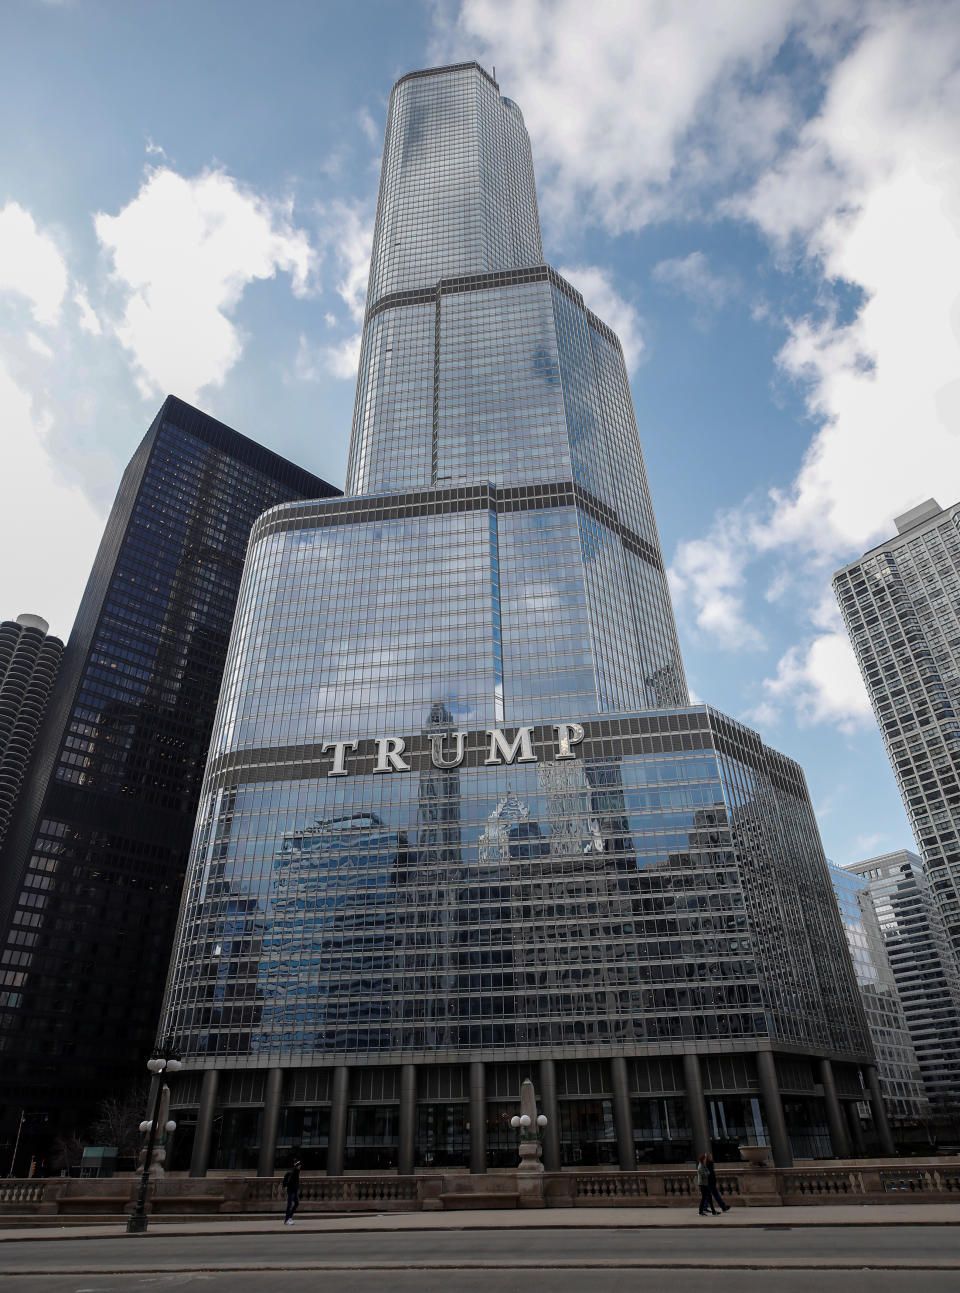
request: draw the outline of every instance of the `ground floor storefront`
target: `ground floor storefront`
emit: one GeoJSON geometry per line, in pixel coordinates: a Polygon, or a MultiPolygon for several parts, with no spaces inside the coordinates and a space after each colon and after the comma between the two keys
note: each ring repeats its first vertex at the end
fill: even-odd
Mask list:
{"type": "Polygon", "coordinates": [[[774,1164],[786,1168],[796,1159],[846,1158],[871,1152],[894,1153],[874,1067],[838,1063],[826,1058],[764,1051],[572,1059],[547,1057],[527,1062],[416,1063],[380,1067],[210,1068],[183,1072],[171,1085],[171,1107],[178,1126],[168,1165],[200,1177],[209,1171],[238,1170],[269,1177],[298,1157],[306,1170],[336,1176],[353,1171],[410,1172],[463,1168],[475,1173],[516,1166],[517,1134],[509,1120],[519,1112],[520,1083],[528,1077],[533,1081],[540,1111],[548,1117],[542,1138],[545,1169],[609,1167],[630,1172],[646,1165],[685,1163],[709,1149],[718,1162],[740,1160],[740,1147],[769,1145],[774,1164]]]}

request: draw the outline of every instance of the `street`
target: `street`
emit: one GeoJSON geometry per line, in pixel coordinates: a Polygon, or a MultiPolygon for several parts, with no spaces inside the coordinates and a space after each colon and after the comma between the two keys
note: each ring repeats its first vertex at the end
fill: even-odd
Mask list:
{"type": "Polygon", "coordinates": [[[251,1293],[255,1289],[308,1290],[322,1283],[343,1293],[391,1290],[442,1290],[571,1293],[589,1286],[591,1293],[636,1289],[641,1278],[645,1293],[673,1290],[697,1271],[709,1271],[711,1288],[720,1291],[809,1290],[814,1282],[822,1292],[903,1289],[907,1280],[917,1293],[956,1289],[960,1273],[956,1226],[770,1226],[730,1229],[695,1218],[689,1227],[651,1230],[551,1228],[338,1232],[291,1228],[257,1234],[150,1235],[81,1239],[36,1238],[2,1244],[0,1290],[15,1293],[86,1293],[191,1288],[217,1293],[251,1293]]]}

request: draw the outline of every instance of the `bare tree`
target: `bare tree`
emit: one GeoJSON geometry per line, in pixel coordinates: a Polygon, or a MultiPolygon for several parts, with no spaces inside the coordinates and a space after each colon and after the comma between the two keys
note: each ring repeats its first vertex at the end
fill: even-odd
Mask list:
{"type": "Polygon", "coordinates": [[[56,1172],[67,1171],[80,1165],[82,1159],[83,1149],[82,1142],[74,1136],[61,1137],[57,1136],[52,1143],[49,1160],[49,1169],[56,1172]]]}
{"type": "Polygon", "coordinates": [[[119,1157],[136,1157],[140,1148],[139,1124],[148,1116],[147,1109],[150,1087],[149,1080],[137,1083],[121,1096],[110,1097],[100,1103],[97,1117],[88,1130],[89,1143],[101,1146],[116,1146],[119,1157]]]}

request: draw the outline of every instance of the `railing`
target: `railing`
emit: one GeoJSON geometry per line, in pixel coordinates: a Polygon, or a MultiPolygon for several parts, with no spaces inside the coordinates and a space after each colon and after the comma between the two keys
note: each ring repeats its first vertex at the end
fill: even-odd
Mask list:
{"type": "Polygon", "coordinates": [[[901,1171],[894,1169],[879,1169],[879,1176],[884,1193],[937,1193],[960,1194],[960,1166],[956,1170],[932,1168],[901,1171]]]}
{"type": "Polygon", "coordinates": [[[646,1198],[648,1194],[647,1180],[644,1176],[632,1173],[618,1173],[618,1174],[576,1177],[576,1200],[588,1202],[609,1198],[626,1199],[632,1198],[641,1199],[646,1198]]]}
{"type": "MultiPolygon", "coordinates": [[[[960,1161],[879,1163],[862,1160],[850,1165],[780,1168],[719,1165],[718,1184],[722,1196],[742,1206],[807,1205],[854,1203],[960,1202],[960,1161]]],[[[434,1172],[415,1176],[384,1174],[332,1177],[308,1175],[301,1178],[301,1201],[308,1212],[416,1211],[441,1209],[443,1194],[483,1194],[491,1207],[498,1206],[497,1193],[518,1197],[517,1173],[494,1173],[484,1178],[434,1172]],[[466,1179],[472,1183],[472,1190],[463,1190],[466,1179]]],[[[699,1194],[693,1164],[669,1167],[648,1167],[624,1173],[609,1169],[540,1173],[541,1201],[549,1207],[689,1207],[699,1194]]],[[[193,1179],[174,1175],[151,1182],[149,1204],[165,1212],[265,1213],[282,1210],[285,1193],[281,1177],[259,1178],[239,1175],[193,1179]]],[[[127,1175],[99,1180],[56,1178],[0,1181],[0,1212],[8,1226],[16,1215],[114,1211],[121,1216],[132,1194],[135,1181],[127,1175]]],[[[529,1202],[529,1187],[520,1202],[529,1202]]]]}
{"type": "Polygon", "coordinates": [[[663,1192],[665,1196],[686,1200],[694,1196],[696,1179],[695,1170],[693,1169],[682,1175],[666,1175],[661,1178],[663,1183],[663,1192]]]}
{"type": "MultiPolygon", "coordinates": [[[[337,1178],[303,1176],[300,1185],[301,1206],[309,1203],[378,1204],[396,1202],[417,1202],[419,1178],[398,1176],[337,1178]]],[[[248,1201],[279,1203],[287,1196],[280,1177],[248,1180],[246,1195],[248,1201]]]]}
{"type": "Polygon", "coordinates": [[[838,1197],[850,1195],[862,1195],[866,1193],[862,1176],[856,1172],[813,1169],[804,1171],[785,1171],[779,1173],[781,1193],[787,1195],[798,1195],[802,1197],[838,1197]]]}
{"type": "Polygon", "coordinates": [[[42,1181],[0,1181],[0,1204],[38,1204],[43,1202],[44,1198],[46,1182],[42,1181]]]}

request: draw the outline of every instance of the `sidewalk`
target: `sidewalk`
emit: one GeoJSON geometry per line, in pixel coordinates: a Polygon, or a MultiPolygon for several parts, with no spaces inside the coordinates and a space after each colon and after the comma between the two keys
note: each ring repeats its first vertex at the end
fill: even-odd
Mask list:
{"type": "MultiPolygon", "coordinates": [[[[721,1217],[698,1218],[695,1204],[684,1208],[593,1208],[390,1213],[329,1216],[301,1212],[295,1224],[298,1231],[325,1233],[523,1229],[702,1229],[707,1227],[776,1229],[830,1227],[960,1226],[960,1202],[953,1204],[818,1205],[806,1207],[735,1208],[721,1217]]],[[[271,1216],[253,1215],[241,1218],[189,1220],[151,1219],[148,1234],[155,1236],[271,1234],[283,1229],[281,1215],[271,1216]]],[[[126,1237],[125,1221],[115,1220],[100,1225],[31,1227],[0,1229],[0,1243],[126,1237]]]]}

